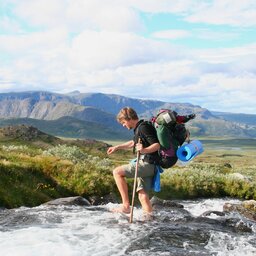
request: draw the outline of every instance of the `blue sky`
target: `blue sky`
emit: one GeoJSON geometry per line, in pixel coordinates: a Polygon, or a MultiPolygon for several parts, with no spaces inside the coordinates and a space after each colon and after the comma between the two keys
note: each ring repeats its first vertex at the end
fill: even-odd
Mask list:
{"type": "Polygon", "coordinates": [[[71,91],[112,93],[137,98],[155,99],[170,102],[186,102],[217,111],[256,114],[256,12],[256,1],[250,0],[148,0],[0,0],[0,92],[36,90],[45,90],[62,93],[66,93],[71,91]]]}

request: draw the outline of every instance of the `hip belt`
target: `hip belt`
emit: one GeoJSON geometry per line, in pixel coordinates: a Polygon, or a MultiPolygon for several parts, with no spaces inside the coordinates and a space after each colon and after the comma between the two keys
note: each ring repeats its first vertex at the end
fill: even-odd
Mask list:
{"type": "Polygon", "coordinates": [[[142,155],[140,156],[140,160],[141,160],[150,164],[157,164],[157,162],[155,158],[150,155],[146,154],[147,155],[142,155]]]}

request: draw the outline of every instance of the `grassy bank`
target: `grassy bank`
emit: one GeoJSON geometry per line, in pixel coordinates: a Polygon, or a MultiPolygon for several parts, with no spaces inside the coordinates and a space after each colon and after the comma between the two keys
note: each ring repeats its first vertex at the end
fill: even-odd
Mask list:
{"type": "MultiPolygon", "coordinates": [[[[119,152],[109,157],[106,154],[107,145],[94,142],[75,142],[43,146],[39,143],[8,141],[1,141],[0,146],[0,206],[10,208],[22,206],[35,206],[55,198],[78,195],[86,197],[93,195],[103,196],[112,192],[118,195],[112,175],[114,166],[124,163],[134,156],[129,152],[119,152]]],[[[161,177],[162,191],[156,195],[165,199],[208,197],[218,197],[229,196],[244,199],[256,199],[256,161],[255,156],[256,150],[251,141],[226,141],[214,140],[204,141],[205,152],[185,166],[176,166],[165,171],[161,177]]],[[[132,189],[133,181],[129,179],[130,193],[132,189]]]]}
{"type": "Polygon", "coordinates": [[[92,151],[92,144],[86,146],[66,145],[59,145],[50,147],[46,150],[25,145],[5,145],[0,146],[0,206],[10,208],[21,206],[35,206],[55,198],[68,196],[81,195],[86,197],[92,195],[104,195],[115,189],[113,186],[111,171],[112,162],[99,156],[103,153],[97,147],[92,151]]]}
{"type": "Polygon", "coordinates": [[[219,139],[206,140],[202,140],[204,145],[205,151],[190,163],[186,165],[178,165],[168,170],[166,170],[162,176],[162,190],[159,194],[160,197],[171,198],[184,198],[207,197],[218,197],[229,196],[244,199],[256,199],[256,161],[255,156],[256,150],[255,146],[255,141],[251,140],[225,140],[217,138],[219,139]]]}

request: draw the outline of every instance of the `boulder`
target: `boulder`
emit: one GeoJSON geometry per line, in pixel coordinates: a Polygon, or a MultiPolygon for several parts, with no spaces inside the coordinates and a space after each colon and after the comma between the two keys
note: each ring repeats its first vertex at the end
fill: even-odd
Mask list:
{"type": "Polygon", "coordinates": [[[242,201],[242,206],[247,209],[255,213],[256,215],[256,201],[254,200],[247,200],[243,202],[242,201]]]}
{"type": "Polygon", "coordinates": [[[53,206],[62,205],[66,205],[70,206],[74,205],[83,206],[89,206],[91,205],[89,201],[86,199],[80,196],[76,196],[74,197],[58,198],[59,199],[52,200],[48,202],[47,202],[43,205],[55,205],[53,206]]]}
{"type": "Polygon", "coordinates": [[[229,179],[230,178],[237,180],[241,180],[246,181],[248,180],[248,178],[240,173],[230,173],[229,175],[229,179]]]}
{"type": "Polygon", "coordinates": [[[237,212],[244,216],[245,217],[253,221],[256,221],[256,201],[254,200],[247,200],[243,202],[238,204],[225,203],[223,207],[223,211],[226,212],[237,212]]]}

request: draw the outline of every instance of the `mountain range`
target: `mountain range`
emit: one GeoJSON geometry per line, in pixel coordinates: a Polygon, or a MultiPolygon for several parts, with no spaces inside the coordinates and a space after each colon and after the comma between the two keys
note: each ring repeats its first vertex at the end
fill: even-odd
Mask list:
{"type": "Polygon", "coordinates": [[[188,103],[174,103],[155,100],[136,99],[114,94],[92,93],[81,93],[77,91],[65,94],[56,93],[44,91],[28,91],[26,92],[20,92],[0,93],[0,126],[23,124],[34,126],[47,133],[58,136],[80,138],[107,139],[111,140],[116,139],[125,139],[131,136],[131,131],[128,131],[116,122],[116,115],[122,107],[129,106],[135,109],[141,118],[148,119],[157,114],[158,110],[163,108],[172,109],[182,115],[196,113],[196,118],[187,124],[190,130],[192,135],[197,136],[239,137],[256,138],[256,115],[240,114],[220,112],[214,112],[196,105],[188,103]]]}

